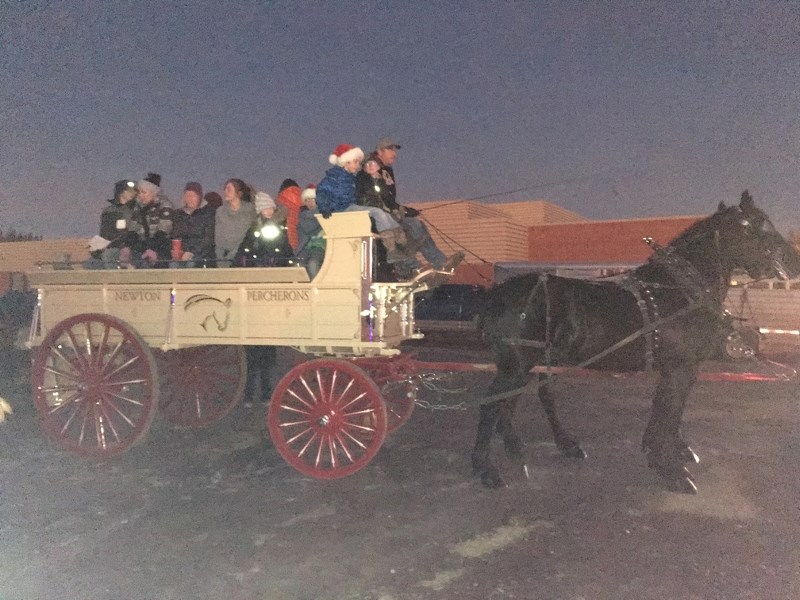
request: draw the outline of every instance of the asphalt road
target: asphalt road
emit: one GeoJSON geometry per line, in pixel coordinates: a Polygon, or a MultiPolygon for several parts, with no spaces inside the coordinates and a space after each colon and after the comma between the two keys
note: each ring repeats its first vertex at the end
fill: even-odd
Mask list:
{"type": "MultiPolygon", "coordinates": [[[[429,378],[421,398],[443,410],[417,408],[408,423],[388,439],[377,458],[360,472],[339,481],[318,481],[299,475],[276,454],[265,434],[264,406],[238,407],[220,424],[201,431],[182,430],[158,419],[144,442],[115,460],[89,463],[52,447],[38,431],[25,375],[6,369],[0,381],[0,395],[12,401],[17,412],[0,429],[0,599],[5,600],[283,599],[399,600],[453,598],[482,599],[800,599],[800,506],[798,380],[767,382],[700,381],[694,390],[686,413],[685,432],[702,459],[694,469],[700,494],[688,496],[666,492],[638,450],[654,383],[653,377],[562,376],[557,383],[563,420],[580,439],[589,457],[583,461],[568,460],[557,454],[538,404],[526,402],[515,418],[525,440],[530,479],[503,462],[510,487],[496,491],[484,490],[470,473],[469,457],[478,410],[453,408],[478,396],[489,380],[484,373],[429,378]]],[[[479,361],[482,355],[476,348],[416,348],[422,359],[479,361]]],[[[789,372],[772,364],[736,365],[739,371],[789,372]]]]}

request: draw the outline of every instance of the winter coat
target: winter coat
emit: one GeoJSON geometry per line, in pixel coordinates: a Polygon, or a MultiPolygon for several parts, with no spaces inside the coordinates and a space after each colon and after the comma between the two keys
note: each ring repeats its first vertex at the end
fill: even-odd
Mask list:
{"type": "Polygon", "coordinates": [[[143,232],[143,227],[135,217],[137,207],[136,202],[132,200],[124,204],[120,204],[118,199],[111,199],[100,215],[100,236],[111,242],[108,247],[113,248],[129,247],[137,244],[143,232]]]}
{"type": "Polygon", "coordinates": [[[305,207],[299,214],[297,230],[298,236],[298,242],[297,255],[299,256],[311,249],[315,247],[325,249],[325,238],[323,237],[322,228],[316,217],[319,213],[317,210],[311,210],[305,207]]]}
{"type": "Polygon", "coordinates": [[[182,247],[185,252],[191,252],[195,259],[211,259],[215,258],[214,249],[215,213],[209,205],[205,204],[189,214],[184,208],[175,211],[173,217],[174,226],[171,239],[181,239],[182,247]]]}
{"type": "Polygon", "coordinates": [[[148,250],[153,250],[158,256],[158,260],[169,260],[171,256],[171,237],[173,225],[173,209],[162,205],[157,200],[147,205],[138,204],[133,216],[141,228],[141,233],[137,244],[131,247],[133,251],[140,254],[148,250]]]}
{"type": "Polygon", "coordinates": [[[246,234],[238,249],[233,261],[233,266],[286,266],[293,255],[293,251],[288,241],[286,226],[272,218],[266,219],[259,215],[253,225],[246,234]],[[277,236],[273,238],[265,236],[261,229],[268,225],[272,225],[277,231],[277,236]]]}
{"type": "MultiPolygon", "coordinates": [[[[223,204],[215,213],[215,251],[217,260],[233,259],[242,241],[256,219],[256,213],[254,205],[250,202],[242,202],[240,209],[236,212],[232,211],[228,203],[223,204]]],[[[225,266],[223,263],[217,266],[225,266]]]]}
{"type": "Polygon", "coordinates": [[[389,212],[393,212],[400,208],[394,198],[390,193],[388,187],[382,177],[374,178],[368,173],[362,170],[356,174],[356,193],[357,203],[362,206],[367,206],[376,207],[389,212]]]}
{"type": "Polygon", "coordinates": [[[300,210],[303,206],[300,187],[296,186],[290,186],[281,191],[276,198],[276,204],[284,206],[287,210],[286,225],[289,243],[291,244],[292,248],[297,249],[298,243],[297,228],[300,210]]]}
{"type": "Polygon", "coordinates": [[[355,175],[350,173],[340,166],[334,166],[326,171],[325,176],[316,188],[316,200],[317,208],[321,214],[344,211],[351,205],[356,204],[355,185],[355,175]]]}

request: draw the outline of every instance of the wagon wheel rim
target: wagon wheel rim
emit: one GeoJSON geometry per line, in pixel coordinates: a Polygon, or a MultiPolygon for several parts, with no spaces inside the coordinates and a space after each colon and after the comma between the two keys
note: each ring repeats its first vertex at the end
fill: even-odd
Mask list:
{"type": "Polygon", "coordinates": [[[242,400],[245,391],[247,367],[244,347],[238,346],[210,345],[156,353],[161,385],[160,409],[166,418],[174,424],[194,428],[206,427],[221,420],[242,400]]]}
{"type": "Polygon", "coordinates": [[[158,405],[158,378],[155,360],[149,348],[139,335],[122,320],[102,314],[84,314],[71,317],[57,324],[47,335],[35,354],[31,373],[34,402],[42,429],[49,438],[68,451],[84,457],[106,458],[121,454],[140,441],[147,434],[158,405]]]}
{"type": "Polygon", "coordinates": [[[302,474],[319,479],[334,479],[351,475],[368,464],[380,449],[387,431],[387,419],[386,410],[378,387],[362,369],[346,361],[333,359],[317,359],[298,365],[287,373],[279,382],[272,397],[267,416],[267,426],[276,449],[286,462],[302,474]]]}
{"type": "Polygon", "coordinates": [[[380,391],[385,403],[387,414],[387,433],[393,433],[408,421],[414,410],[418,394],[419,384],[416,378],[407,378],[400,380],[390,380],[386,381],[376,380],[377,384],[381,386],[380,391]]]}

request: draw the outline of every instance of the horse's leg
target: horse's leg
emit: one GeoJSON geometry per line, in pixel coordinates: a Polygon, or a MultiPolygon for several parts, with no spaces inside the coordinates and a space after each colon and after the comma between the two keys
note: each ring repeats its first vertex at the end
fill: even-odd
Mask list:
{"type": "Polygon", "coordinates": [[[501,402],[500,409],[496,426],[497,433],[503,438],[505,453],[512,461],[516,463],[527,476],[527,469],[524,462],[522,443],[513,425],[513,416],[519,400],[518,396],[501,402]]]}
{"type": "Polygon", "coordinates": [[[683,365],[668,371],[662,371],[653,401],[652,413],[642,441],[642,448],[647,454],[649,466],[657,471],[670,485],[671,489],[687,493],[696,493],[697,489],[693,482],[691,474],[685,467],[685,463],[696,460],[696,455],[680,437],[680,428],[687,396],[697,377],[696,368],[688,365],[683,365]]]}
{"type": "Polygon", "coordinates": [[[497,468],[491,460],[490,449],[492,436],[498,421],[502,400],[480,405],[480,415],[475,444],[472,452],[471,459],[474,473],[479,476],[484,486],[491,488],[498,488],[506,485],[497,468]]]}
{"type": "Polygon", "coordinates": [[[551,427],[556,445],[563,455],[572,458],[584,458],[587,456],[580,446],[578,441],[563,428],[557,415],[555,407],[555,399],[550,387],[550,383],[545,374],[541,374],[538,392],[539,398],[551,427]]]}

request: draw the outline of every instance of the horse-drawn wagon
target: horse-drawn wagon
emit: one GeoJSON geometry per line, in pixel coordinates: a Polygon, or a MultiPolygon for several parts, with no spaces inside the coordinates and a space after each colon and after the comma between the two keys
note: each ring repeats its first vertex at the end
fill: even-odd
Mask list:
{"type": "Polygon", "coordinates": [[[312,282],[302,266],[202,269],[39,270],[28,275],[38,294],[28,345],[36,347],[32,368],[33,397],[43,430],[56,444],[78,455],[107,458],[124,452],[144,437],[157,411],[179,426],[204,427],[224,417],[243,397],[246,378],[245,345],[287,346],[319,358],[300,362],[278,382],[267,413],[267,427],[278,451],[293,467],[310,476],[327,479],[349,475],[366,465],[378,451],[387,432],[400,425],[413,410],[415,389],[403,371],[392,365],[401,341],[415,337],[413,294],[428,287],[423,280],[381,284],[372,280],[373,245],[367,213],[339,213],[321,221],[327,239],[326,260],[312,282]]]}

